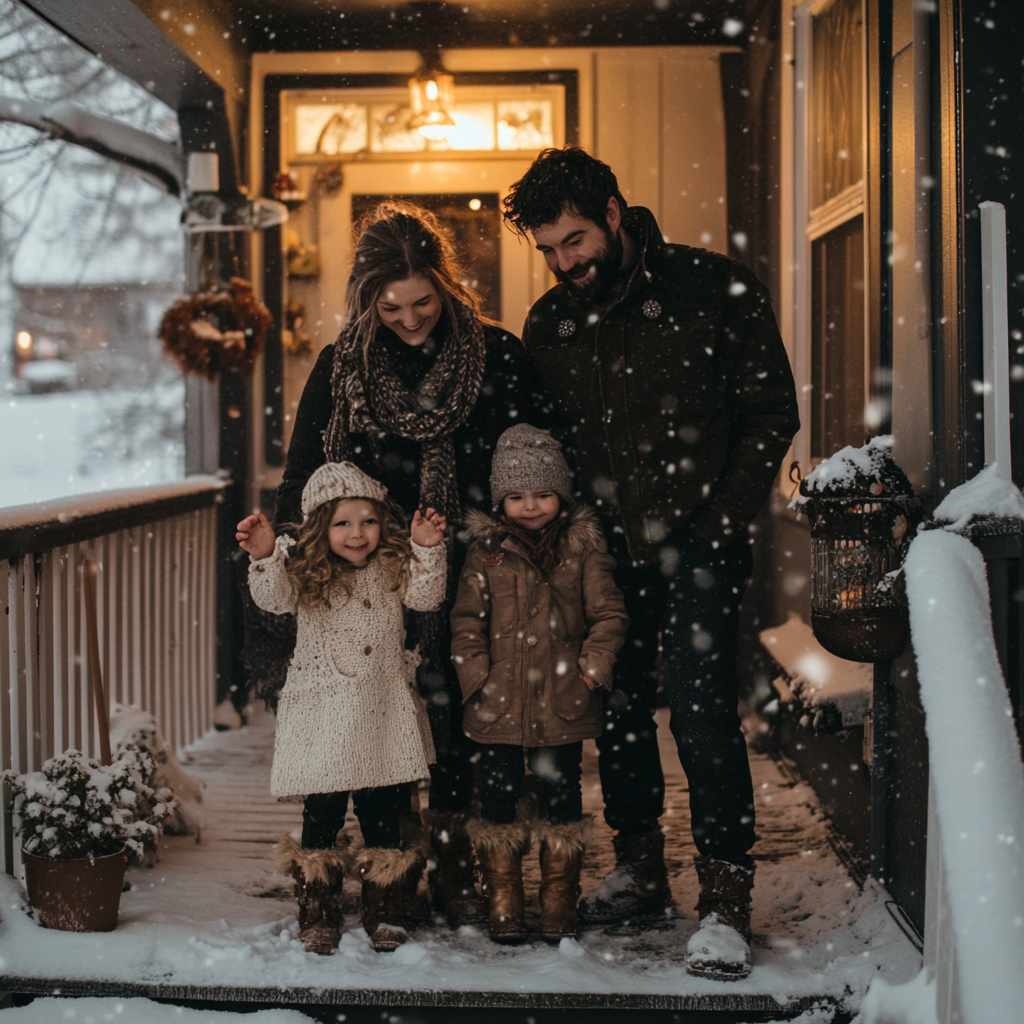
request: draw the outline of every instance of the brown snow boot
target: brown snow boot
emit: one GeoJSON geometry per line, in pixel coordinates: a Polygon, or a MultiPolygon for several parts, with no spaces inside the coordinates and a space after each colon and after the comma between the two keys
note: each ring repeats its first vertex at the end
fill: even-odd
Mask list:
{"type": "Polygon", "coordinates": [[[529,846],[530,831],[526,823],[497,824],[473,819],[467,826],[480,866],[484,893],[488,907],[488,929],[491,940],[504,944],[516,944],[527,938],[522,870],[522,859],[529,846]]]}
{"type": "Polygon", "coordinates": [[[746,977],[752,969],[751,945],[751,892],[754,881],[754,870],[708,856],[697,856],[694,861],[701,887],[697,908],[701,926],[688,942],[687,970],[692,975],[719,980],[734,980],[746,977]]]}
{"type": "Polygon", "coordinates": [[[476,888],[473,849],[466,827],[466,815],[456,812],[432,811],[428,809],[423,812],[424,823],[430,827],[430,847],[437,867],[429,875],[434,910],[445,917],[450,927],[457,928],[463,925],[481,925],[487,920],[486,903],[476,888]]]}
{"type": "Polygon", "coordinates": [[[534,829],[534,835],[540,842],[539,857],[542,877],[539,894],[541,913],[541,934],[546,941],[557,942],[566,937],[576,938],[577,932],[577,905],[580,893],[580,877],[584,852],[590,833],[592,820],[589,816],[580,821],[556,825],[540,821],[534,829]]]}
{"type": "Polygon", "coordinates": [[[602,879],[597,889],[581,901],[579,907],[579,919],[584,925],[611,924],[634,918],[662,914],[671,906],[672,898],[664,858],[664,833],[659,828],[645,833],[621,834],[612,837],[617,866],[602,879]]]}
{"type": "Polygon", "coordinates": [[[390,952],[411,939],[406,930],[414,902],[423,864],[421,854],[415,849],[406,850],[375,848],[365,848],[359,856],[357,864],[362,883],[362,924],[374,949],[379,952],[390,952]]]}
{"type": "Polygon", "coordinates": [[[291,875],[295,883],[295,893],[298,903],[299,936],[307,952],[326,955],[338,948],[343,917],[340,904],[344,873],[350,865],[350,855],[347,849],[347,837],[343,837],[346,845],[328,849],[305,849],[290,836],[285,835],[276,845],[273,853],[278,873],[291,875]]]}

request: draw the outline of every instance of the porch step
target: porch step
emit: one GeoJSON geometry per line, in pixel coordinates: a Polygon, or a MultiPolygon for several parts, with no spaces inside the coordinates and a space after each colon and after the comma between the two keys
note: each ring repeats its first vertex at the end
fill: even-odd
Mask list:
{"type": "MultiPolygon", "coordinates": [[[[884,909],[885,893],[869,881],[862,892],[829,846],[827,825],[810,788],[784,775],[769,757],[751,752],[759,841],[752,852],[759,866],[754,894],[754,972],[741,982],[717,983],[687,976],[684,950],[696,924],[697,882],[692,866],[687,787],[665,719],[658,717],[666,784],[666,855],[678,914],[667,929],[623,937],[590,931],[555,948],[536,940],[516,948],[494,946],[482,933],[439,926],[413,929],[414,942],[391,955],[373,954],[357,922],[358,881],[346,882],[346,929],[337,955],[316,958],[301,951],[288,879],[272,872],[269,847],[282,833],[301,825],[301,804],[278,804],[268,796],[274,720],[257,712],[246,729],[209,735],[192,747],[186,769],[206,780],[203,837],[165,837],[156,869],[130,868],[117,931],[102,936],[41,931],[21,910],[17,883],[0,876],[0,946],[5,951],[0,990],[39,994],[135,996],[227,1007],[293,1006],[321,1020],[413,1022],[506,1022],[591,1020],[712,1021],[742,1024],[793,1019],[818,1004],[815,1024],[825,1024],[831,1006],[834,1024],[847,1020],[875,975],[896,983],[916,975],[921,959],[884,909]]],[[[584,763],[584,808],[598,819],[582,878],[586,893],[614,863],[610,832],[602,822],[595,747],[588,743],[584,763]]],[[[532,899],[540,880],[535,854],[525,864],[526,891],[532,899]]]]}

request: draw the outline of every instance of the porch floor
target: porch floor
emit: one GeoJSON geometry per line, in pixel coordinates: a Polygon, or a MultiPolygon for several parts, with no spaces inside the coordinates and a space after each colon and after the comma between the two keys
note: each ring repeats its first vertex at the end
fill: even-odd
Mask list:
{"type": "MultiPolygon", "coordinates": [[[[392,954],[374,954],[357,920],[358,883],[346,883],[349,916],[339,952],[330,958],[308,955],[301,948],[289,881],[272,870],[270,849],[281,834],[301,824],[301,806],[275,803],[268,794],[274,718],[255,710],[248,726],[235,732],[209,734],[190,748],[185,768],[206,782],[202,837],[164,837],[156,869],[129,868],[130,891],[123,893],[118,930],[107,934],[72,934],[41,929],[25,914],[20,884],[0,874],[0,989],[23,992],[320,1005],[554,1007],[771,1012],[790,1017],[821,999],[848,1012],[856,1009],[871,980],[880,974],[892,983],[908,980],[920,969],[920,957],[886,910],[887,894],[870,879],[861,889],[850,876],[828,842],[828,826],[808,785],[792,781],[770,757],[751,751],[760,840],[752,852],[758,864],[754,901],[754,971],[742,982],[716,983],[687,976],[684,965],[687,940],[696,928],[696,889],[686,786],[664,712],[659,712],[659,736],[667,779],[666,850],[678,914],[660,930],[622,936],[590,931],[555,948],[536,940],[515,948],[495,946],[476,929],[449,930],[444,925],[415,929],[414,941],[392,954]]],[[[594,745],[585,750],[584,798],[587,811],[596,817],[595,837],[585,862],[583,889],[587,893],[612,864],[611,833],[603,823],[594,745]]],[[[527,871],[527,894],[536,894],[538,875],[534,853],[527,871]]]]}

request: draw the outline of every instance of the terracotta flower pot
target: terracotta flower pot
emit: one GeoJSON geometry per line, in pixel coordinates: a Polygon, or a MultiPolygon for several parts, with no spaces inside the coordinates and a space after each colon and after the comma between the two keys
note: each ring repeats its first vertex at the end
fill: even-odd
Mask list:
{"type": "Polygon", "coordinates": [[[52,860],[22,851],[29,903],[37,912],[41,927],[67,931],[92,932],[112,931],[117,925],[120,897],[128,856],[122,851],[101,857],[52,860]]]}

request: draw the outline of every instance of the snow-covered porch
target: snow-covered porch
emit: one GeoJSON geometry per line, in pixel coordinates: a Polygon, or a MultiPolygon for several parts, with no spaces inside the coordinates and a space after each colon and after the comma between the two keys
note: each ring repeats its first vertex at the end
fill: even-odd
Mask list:
{"type": "MultiPolygon", "coordinates": [[[[754,898],[755,966],[750,978],[730,985],[690,978],[683,967],[687,939],[696,926],[696,879],[693,871],[686,783],[668,730],[667,711],[659,711],[659,734],[667,783],[666,845],[678,914],[663,930],[617,935],[588,932],[555,948],[536,940],[514,949],[494,945],[472,928],[453,933],[442,925],[416,928],[413,943],[389,955],[373,953],[358,923],[358,883],[349,883],[346,932],[337,955],[319,958],[301,950],[289,880],[272,872],[270,850],[275,839],[301,822],[299,805],[276,804],[268,794],[274,718],[254,708],[249,725],[237,731],[208,733],[188,749],[187,769],[205,781],[202,837],[164,837],[156,869],[130,868],[117,931],[107,934],[73,934],[42,930],[25,914],[20,885],[10,876],[0,876],[0,946],[3,950],[0,988],[19,992],[125,996],[269,1004],[401,1007],[495,1007],[744,1012],[744,1021],[793,1018],[819,1002],[836,1009],[836,1020],[849,1019],[872,979],[879,975],[894,983],[908,980],[920,969],[920,955],[889,914],[886,893],[869,880],[863,886],[850,876],[837,855],[813,791],[766,755],[751,751],[760,839],[753,852],[759,866],[754,898]]],[[[611,834],[602,822],[595,749],[590,743],[584,764],[585,808],[599,819],[584,871],[585,893],[612,864],[611,834]]],[[[535,893],[539,877],[532,863],[526,889],[535,893]]]]}

